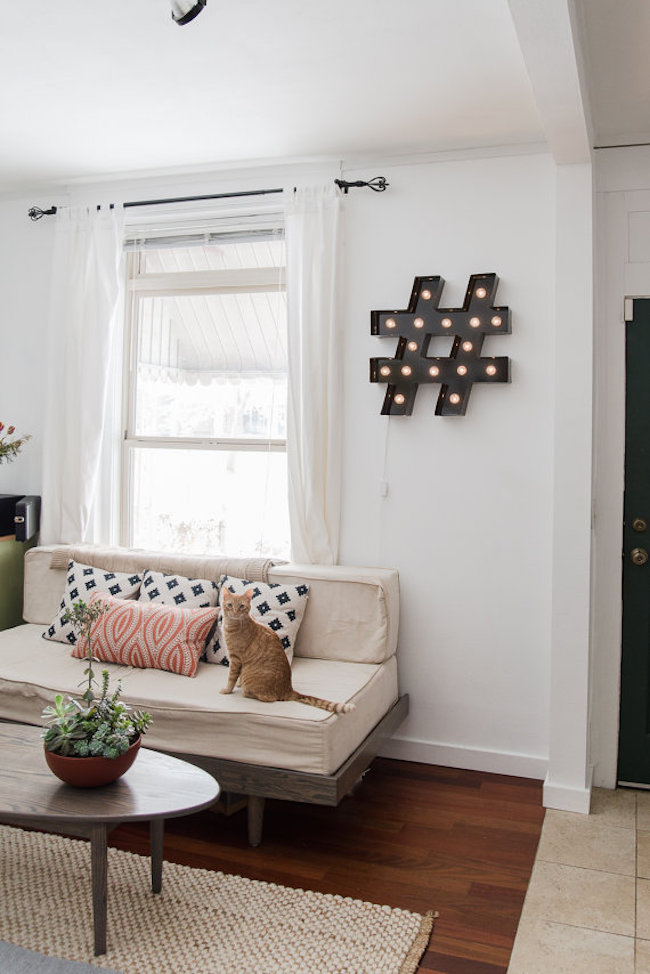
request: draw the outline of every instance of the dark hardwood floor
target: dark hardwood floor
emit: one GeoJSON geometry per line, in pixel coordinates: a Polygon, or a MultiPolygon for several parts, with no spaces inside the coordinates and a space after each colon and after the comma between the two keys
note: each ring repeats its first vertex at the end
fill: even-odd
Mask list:
{"type": "MultiPolygon", "coordinates": [[[[227,816],[210,811],[166,822],[165,859],[291,886],[339,894],[421,912],[432,909],[439,913],[430,945],[419,970],[428,974],[505,974],[543,821],[542,782],[377,758],[367,776],[337,808],[267,801],[262,845],[254,850],[247,845],[245,810],[227,816]]],[[[111,845],[143,854],[149,852],[147,827],[137,825],[122,826],[111,835],[111,845]]]]}

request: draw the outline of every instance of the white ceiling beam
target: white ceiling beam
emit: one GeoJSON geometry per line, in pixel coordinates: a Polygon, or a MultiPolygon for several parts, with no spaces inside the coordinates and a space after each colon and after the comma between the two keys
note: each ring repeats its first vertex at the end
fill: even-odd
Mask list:
{"type": "Polygon", "coordinates": [[[575,39],[573,0],[508,0],[511,13],[547,142],[558,164],[582,163],[590,160],[591,139],[588,109],[581,90],[581,55],[575,39]]]}

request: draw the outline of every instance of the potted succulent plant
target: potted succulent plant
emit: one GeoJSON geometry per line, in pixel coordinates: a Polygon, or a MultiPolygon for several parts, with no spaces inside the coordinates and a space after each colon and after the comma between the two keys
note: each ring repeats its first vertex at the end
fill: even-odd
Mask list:
{"type": "Polygon", "coordinates": [[[121,701],[121,683],[110,693],[108,670],[103,670],[99,696],[94,689],[95,679],[91,646],[91,627],[106,609],[100,600],[89,605],[79,599],[65,615],[77,637],[86,638],[87,667],[84,672],[88,682],[80,700],[57,693],[53,704],[43,710],[42,716],[46,724],[43,736],[46,761],[53,773],[66,782],[81,787],[92,787],[114,781],[127,771],[135,759],[142,737],[152,720],[148,713],[135,711],[121,701]]]}

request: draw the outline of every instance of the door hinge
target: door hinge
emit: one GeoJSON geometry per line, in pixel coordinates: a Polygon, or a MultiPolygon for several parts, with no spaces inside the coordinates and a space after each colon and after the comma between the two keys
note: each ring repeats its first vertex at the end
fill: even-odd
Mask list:
{"type": "Polygon", "coordinates": [[[634,315],[634,298],[624,298],[624,321],[629,322],[633,321],[634,315]]]}

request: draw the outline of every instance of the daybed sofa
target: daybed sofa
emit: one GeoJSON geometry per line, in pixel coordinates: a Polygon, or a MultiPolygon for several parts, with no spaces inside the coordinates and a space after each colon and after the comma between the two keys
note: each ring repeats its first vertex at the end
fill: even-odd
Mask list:
{"type": "Polygon", "coordinates": [[[229,696],[219,692],[227,683],[228,667],[200,661],[194,678],[164,671],[102,662],[113,680],[120,677],[125,703],[150,712],[155,719],[145,738],[146,746],[178,756],[210,771],[220,783],[223,793],[247,796],[249,841],[253,846],[260,843],[265,798],[336,805],[364,773],[384,740],[400,725],[408,710],[408,697],[399,695],[396,654],[399,607],[398,576],[394,570],[354,567],[275,564],[269,561],[185,556],[115,548],[50,546],[31,548],[25,558],[23,625],[0,632],[0,719],[40,725],[42,708],[52,702],[55,691],[79,695],[85,662],[71,656],[70,646],[41,637],[60,607],[70,561],[114,572],[142,572],[146,569],[219,582],[223,574],[255,581],[310,586],[305,611],[293,648],[292,681],[299,692],[356,705],[350,713],[335,714],[298,702],[265,703],[243,697],[239,689],[229,696]]]}

